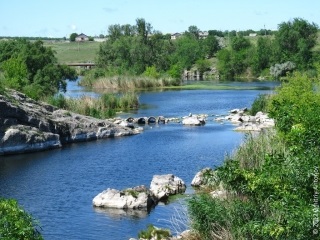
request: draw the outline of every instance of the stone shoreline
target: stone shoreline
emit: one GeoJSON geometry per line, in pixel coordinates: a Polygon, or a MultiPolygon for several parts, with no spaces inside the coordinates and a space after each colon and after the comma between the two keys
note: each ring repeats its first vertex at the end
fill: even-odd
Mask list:
{"type": "Polygon", "coordinates": [[[104,138],[126,136],[138,134],[139,130],[126,127],[120,126],[109,121],[94,118],[59,109],[45,103],[37,102],[29,98],[25,94],[12,90],[6,90],[5,94],[0,96],[0,155],[17,154],[21,153],[41,151],[58,148],[65,144],[86,141],[91,141],[104,138]]]}

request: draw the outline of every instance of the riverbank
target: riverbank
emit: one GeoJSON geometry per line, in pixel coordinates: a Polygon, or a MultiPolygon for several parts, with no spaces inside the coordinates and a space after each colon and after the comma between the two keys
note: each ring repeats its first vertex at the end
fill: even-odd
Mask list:
{"type": "Polygon", "coordinates": [[[7,89],[3,95],[0,95],[0,137],[1,141],[0,146],[0,155],[14,154],[47,150],[51,149],[58,148],[65,144],[86,141],[90,141],[105,138],[133,135],[139,133],[139,131],[114,124],[108,121],[73,113],[65,110],[59,109],[45,103],[37,102],[26,96],[26,95],[16,91],[7,89]]]}

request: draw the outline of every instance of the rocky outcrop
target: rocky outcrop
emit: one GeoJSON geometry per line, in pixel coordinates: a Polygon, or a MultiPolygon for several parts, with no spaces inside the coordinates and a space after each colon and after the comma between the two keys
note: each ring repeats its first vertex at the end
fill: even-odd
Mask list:
{"type": "Polygon", "coordinates": [[[165,175],[154,175],[149,189],[144,186],[139,186],[122,190],[112,189],[109,188],[98,194],[93,200],[93,205],[96,207],[110,208],[123,209],[149,209],[154,206],[160,201],[166,200],[169,196],[185,192],[186,186],[182,179],[171,174],[165,175]]]}
{"type": "Polygon", "coordinates": [[[155,196],[159,201],[164,200],[166,200],[169,196],[181,193],[184,193],[186,189],[186,185],[182,179],[172,174],[169,174],[165,175],[154,175],[152,181],[150,185],[150,190],[155,196]]]}
{"type": "Polygon", "coordinates": [[[149,190],[144,186],[137,186],[139,187],[129,188],[121,191],[114,189],[109,188],[96,196],[93,200],[93,205],[96,207],[114,208],[121,209],[137,209],[150,208],[156,204],[156,200],[153,197],[149,190]]]}
{"type": "Polygon", "coordinates": [[[77,114],[67,111],[59,109],[47,104],[34,101],[23,94],[13,90],[7,90],[6,94],[0,96],[0,155],[30,152],[44,150],[61,147],[62,144],[84,141],[96,140],[97,139],[130,135],[138,133],[135,129],[120,126],[105,120],[97,119],[90,117],[77,114]]]}

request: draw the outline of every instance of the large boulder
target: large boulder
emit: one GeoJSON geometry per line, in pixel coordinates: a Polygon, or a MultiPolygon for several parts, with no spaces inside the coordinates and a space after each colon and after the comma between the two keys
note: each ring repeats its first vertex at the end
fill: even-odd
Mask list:
{"type": "Polygon", "coordinates": [[[190,117],[186,117],[182,120],[182,124],[185,125],[190,125],[199,126],[204,124],[205,122],[205,120],[204,119],[192,116],[190,117]]]}
{"type": "Polygon", "coordinates": [[[211,181],[215,181],[217,177],[216,174],[213,169],[209,168],[204,168],[196,174],[191,183],[191,186],[196,187],[200,187],[206,185],[211,179],[211,181]]]}
{"type": "Polygon", "coordinates": [[[61,143],[59,139],[59,135],[48,132],[42,132],[38,129],[29,126],[17,125],[9,128],[6,131],[0,142],[0,155],[16,153],[32,152],[37,151],[44,149],[52,149],[61,147],[61,143]]]}
{"type": "Polygon", "coordinates": [[[148,189],[144,186],[137,186],[139,187],[129,188],[121,191],[116,189],[111,189],[109,188],[98,194],[93,200],[93,205],[97,207],[115,208],[122,209],[136,209],[151,208],[157,202],[153,198],[148,189]]]}
{"type": "Polygon", "coordinates": [[[181,193],[184,193],[186,189],[186,185],[182,179],[172,174],[169,174],[165,175],[154,175],[150,185],[150,190],[159,201],[164,200],[166,200],[169,196],[181,193]]]}

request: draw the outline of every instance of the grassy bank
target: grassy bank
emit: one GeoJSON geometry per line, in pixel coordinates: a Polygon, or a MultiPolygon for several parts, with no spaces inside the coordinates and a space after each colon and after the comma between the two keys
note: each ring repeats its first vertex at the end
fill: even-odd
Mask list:
{"type": "Polygon", "coordinates": [[[62,95],[60,95],[46,99],[48,103],[63,109],[84,115],[90,116],[102,119],[111,117],[115,116],[116,112],[119,111],[131,109],[137,109],[139,105],[138,95],[134,93],[127,93],[118,96],[114,94],[103,94],[98,98],[94,98],[87,96],[83,96],[78,99],[72,99],[66,98],[62,95]]]}
{"type": "Polygon", "coordinates": [[[98,52],[100,44],[99,42],[69,42],[63,41],[55,42],[47,41],[43,43],[46,47],[50,47],[56,52],[55,56],[57,57],[59,63],[64,64],[64,63],[87,62],[94,62],[98,52]]]}
{"type": "Polygon", "coordinates": [[[319,80],[311,79],[305,74],[296,73],[278,88],[275,94],[267,98],[269,115],[276,120],[276,128],[272,131],[263,132],[255,136],[248,135],[245,141],[232,155],[227,158],[222,166],[218,167],[208,185],[214,190],[221,187],[227,191],[227,198],[214,198],[206,193],[200,194],[191,199],[189,203],[189,210],[193,229],[204,239],[302,239],[318,239],[318,225],[314,226],[312,222],[319,217],[317,211],[318,201],[315,197],[320,187],[318,179],[320,152],[319,148],[320,144],[320,93],[314,86],[319,80]]]}

